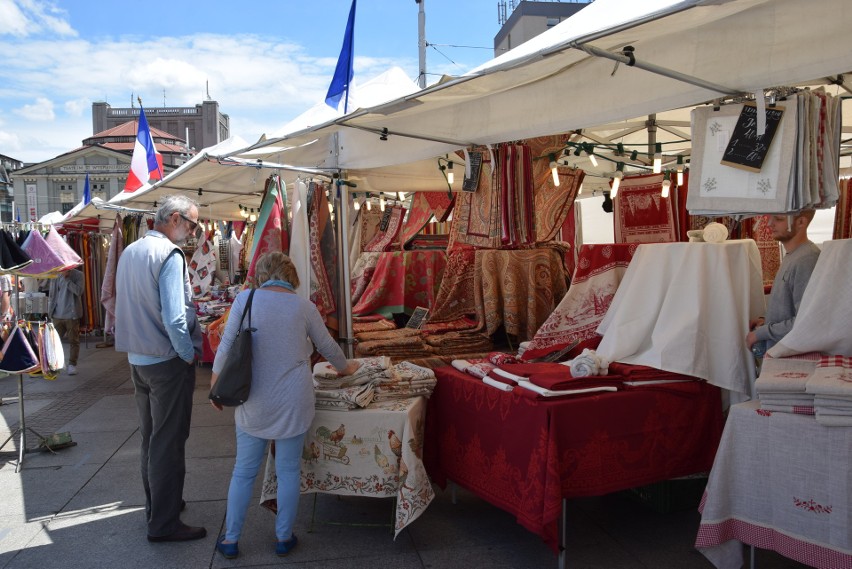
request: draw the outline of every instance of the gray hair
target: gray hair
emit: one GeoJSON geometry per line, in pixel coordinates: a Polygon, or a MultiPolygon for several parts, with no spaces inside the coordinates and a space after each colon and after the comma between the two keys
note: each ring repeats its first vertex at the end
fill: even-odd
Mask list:
{"type": "Polygon", "coordinates": [[[182,194],[175,194],[166,196],[162,199],[161,204],[156,213],[154,221],[155,225],[166,225],[171,215],[176,212],[188,217],[190,211],[194,206],[197,210],[200,206],[196,201],[182,194]]]}

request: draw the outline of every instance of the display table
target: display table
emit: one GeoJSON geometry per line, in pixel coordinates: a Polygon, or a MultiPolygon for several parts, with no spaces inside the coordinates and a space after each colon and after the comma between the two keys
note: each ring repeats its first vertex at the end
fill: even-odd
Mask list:
{"type": "MultiPolygon", "coordinates": [[[[375,403],[368,408],[352,411],[318,410],[306,438],[302,456],[301,493],[325,493],[351,496],[396,497],[396,507],[394,529],[396,535],[421,515],[434,497],[434,493],[422,461],[423,442],[426,402],[422,396],[398,401],[375,403]]],[[[261,498],[261,503],[275,511],[277,483],[275,475],[274,458],[270,456],[267,462],[261,498]]]]}
{"type": "Polygon", "coordinates": [[[447,263],[445,251],[401,251],[380,253],[372,276],[363,293],[352,310],[353,315],[379,314],[387,318],[392,318],[393,313],[411,313],[417,307],[432,307],[447,263]]]}
{"type": "Polygon", "coordinates": [[[760,255],[754,240],[736,240],[719,243],[694,243],[644,244],[639,246],[598,329],[603,338],[596,353],[606,360],[642,365],[701,378],[712,384],[732,391],[751,395],[756,374],[754,359],[745,342],[750,320],[764,314],[765,302],[762,283],[760,255]]]}
{"type": "Polygon", "coordinates": [[[519,524],[542,537],[555,551],[563,548],[557,532],[563,498],[597,496],[710,469],[722,429],[722,409],[719,389],[699,381],[629,388],[624,391],[584,395],[552,401],[531,400],[516,393],[501,391],[449,366],[435,369],[438,382],[428,406],[429,421],[426,428],[425,459],[430,477],[443,488],[450,479],[496,506],[515,515],[519,524]]]}
{"type": "Polygon", "coordinates": [[[823,427],[811,416],[761,410],[756,400],[731,406],[728,418],[702,503],[702,517],[695,546],[718,568],[740,568],[743,562],[743,543],[774,551],[815,568],[852,568],[852,508],[849,501],[852,488],[852,427],[823,427]]]}

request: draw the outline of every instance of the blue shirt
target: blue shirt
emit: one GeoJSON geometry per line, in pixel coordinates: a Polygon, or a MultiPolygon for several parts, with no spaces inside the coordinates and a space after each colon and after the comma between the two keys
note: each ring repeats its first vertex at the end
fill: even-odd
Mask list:
{"type": "MultiPolygon", "coordinates": [[[[195,352],[191,337],[188,330],[183,296],[185,278],[183,272],[183,264],[179,256],[175,254],[168,257],[162,266],[159,279],[160,285],[159,289],[161,308],[161,316],[172,344],[179,356],[184,360],[190,363],[194,361],[195,352]]],[[[167,361],[171,358],[132,353],[128,353],[128,362],[133,365],[150,365],[167,361]]]]}

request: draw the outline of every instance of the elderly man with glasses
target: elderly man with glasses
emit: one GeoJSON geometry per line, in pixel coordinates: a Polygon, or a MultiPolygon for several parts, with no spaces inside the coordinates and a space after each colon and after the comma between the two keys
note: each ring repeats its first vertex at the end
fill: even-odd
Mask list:
{"type": "Polygon", "coordinates": [[[180,245],[195,232],[198,224],[198,204],[182,194],[164,198],[156,214],[154,229],[125,249],[119,260],[116,277],[116,305],[115,350],[128,353],[142,437],[141,454],[141,473],[146,496],[147,538],[153,542],[195,540],[206,536],[205,528],[185,525],[179,517],[185,503],[182,498],[185,474],[185,444],[189,435],[195,379],[195,358],[201,351],[201,336],[191,295],[186,260],[180,245]]]}

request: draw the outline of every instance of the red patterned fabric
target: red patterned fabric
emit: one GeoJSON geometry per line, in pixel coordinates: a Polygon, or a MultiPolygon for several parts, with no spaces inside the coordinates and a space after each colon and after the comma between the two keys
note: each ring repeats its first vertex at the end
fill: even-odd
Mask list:
{"type": "Polygon", "coordinates": [[[370,283],[375,272],[375,268],[382,253],[376,252],[363,252],[358,258],[355,265],[352,270],[352,276],[350,281],[351,301],[354,305],[358,302],[370,283]]]}
{"type": "Polygon", "coordinates": [[[382,217],[382,213],[378,207],[369,209],[365,206],[362,206],[359,211],[359,221],[361,224],[361,230],[360,251],[368,251],[367,246],[375,237],[379,231],[379,227],[382,217]]]}
{"type": "Polygon", "coordinates": [[[576,269],[569,289],[558,305],[538,329],[522,357],[526,361],[536,360],[563,349],[577,342],[581,343],[593,340],[599,341],[596,330],[607,310],[638,245],[633,244],[585,245],[581,248],[576,269]]]}
{"type": "Polygon", "coordinates": [[[283,199],[283,190],[280,179],[277,175],[269,177],[262,200],[259,218],[251,236],[254,241],[246,241],[251,244],[251,257],[247,274],[246,282],[251,284],[254,280],[256,262],[260,256],[267,252],[278,251],[289,252],[289,235],[287,231],[286,210],[283,199]]]}
{"type": "Polygon", "coordinates": [[[751,222],[748,233],[752,239],[756,241],[761,258],[763,281],[764,286],[768,285],[771,286],[780,267],[781,261],[780,245],[773,237],[770,216],[758,216],[749,221],[751,222]]]}
{"type": "Polygon", "coordinates": [[[437,294],[435,300],[434,306],[429,315],[429,324],[452,321],[465,316],[470,316],[476,314],[476,306],[474,302],[475,270],[475,263],[476,253],[474,249],[468,249],[456,248],[448,252],[446,269],[437,294]]]}
{"type": "Polygon", "coordinates": [[[423,228],[428,223],[432,217],[432,210],[427,199],[428,192],[416,192],[412,200],[408,217],[400,232],[400,244],[402,248],[407,248],[406,246],[423,228]]]}
{"type": "Polygon", "coordinates": [[[565,260],[566,274],[573,275],[576,269],[576,264],[578,256],[578,249],[576,246],[576,234],[577,230],[576,219],[576,211],[575,204],[572,204],[568,214],[565,219],[561,228],[559,239],[570,248],[565,255],[565,260]]]}
{"type": "Polygon", "coordinates": [[[720,390],[701,381],[632,388],[627,390],[551,401],[539,401],[496,389],[449,366],[434,370],[439,381],[428,403],[424,459],[430,478],[443,488],[450,479],[496,506],[513,514],[524,528],[540,535],[555,551],[557,546],[557,525],[563,497],[596,496],[710,469],[722,429],[720,390]]]}
{"type": "Polygon", "coordinates": [[[554,249],[547,248],[520,250],[480,250],[476,252],[474,290],[477,319],[487,335],[493,335],[502,324],[507,333],[516,336],[520,342],[529,340],[548,317],[566,293],[567,289],[561,254],[554,249]]]}
{"type": "Polygon", "coordinates": [[[387,317],[392,317],[393,313],[411,313],[417,307],[431,308],[435,301],[435,297],[447,263],[447,254],[443,251],[394,251],[380,254],[373,278],[358,302],[352,309],[353,314],[380,314],[387,317]]]}
{"type": "Polygon", "coordinates": [[[308,216],[309,220],[310,257],[312,277],[311,282],[311,299],[324,319],[327,326],[333,329],[338,329],[336,314],[337,305],[335,295],[337,284],[336,260],[333,233],[326,195],[321,185],[310,183],[308,196],[309,208],[308,216]]]}
{"type": "Polygon", "coordinates": [[[850,195],[850,187],[852,187],[852,178],[840,179],[839,186],[839,196],[836,204],[833,235],[833,239],[845,239],[852,238],[852,195],[850,195]]]}
{"type": "Polygon", "coordinates": [[[496,248],[501,247],[501,207],[500,202],[501,194],[496,173],[496,165],[492,164],[487,152],[483,162],[477,191],[473,193],[463,192],[457,195],[455,211],[450,232],[449,248],[466,245],[475,247],[496,248]]]}
{"type": "Polygon", "coordinates": [[[422,192],[431,209],[433,214],[438,222],[445,222],[453,208],[455,201],[455,195],[451,196],[443,192],[422,192]]]}
{"type": "Polygon", "coordinates": [[[661,197],[663,174],[645,174],[624,177],[614,203],[615,243],[639,243],[676,242],[675,226],[671,200],[661,197]]]}
{"type": "Polygon", "coordinates": [[[385,215],[387,218],[387,224],[384,229],[380,226],[379,230],[373,238],[365,247],[364,251],[388,251],[399,234],[406,211],[406,209],[400,206],[392,206],[386,209],[385,215]]]}
{"type": "Polygon", "coordinates": [[[536,241],[533,207],[533,187],[532,154],[530,148],[526,144],[513,145],[507,144],[500,147],[498,154],[500,160],[501,200],[501,219],[502,223],[501,242],[504,247],[514,247],[531,244],[536,241]]]}
{"type": "Polygon", "coordinates": [[[554,186],[549,159],[549,154],[560,155],[565,145],[565,135],[551,135],[524,140],[530,149],[532,156],[535,227],[536,240],[541,243],[554,239],[568,217],[580,187],[586,173],[581,169],[562,167],[557,168],[560,181],[560,186],[554,186]]]}
{"type": "Polygon", "coordinates": [[[471,330],[477,327],[477,322],[467,317],[461,317],[457,319],[444,322],[432,322],[431,320],[427,323],[422,325],[420,330],[424,336],[432,334],[442,334],[446,332],[452,331],[471,330]]]}

